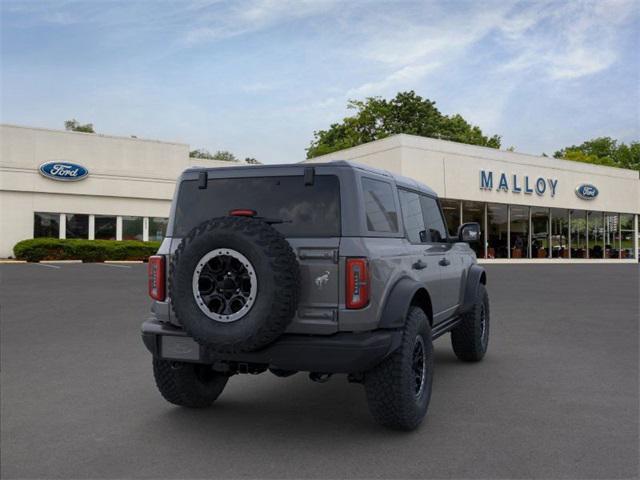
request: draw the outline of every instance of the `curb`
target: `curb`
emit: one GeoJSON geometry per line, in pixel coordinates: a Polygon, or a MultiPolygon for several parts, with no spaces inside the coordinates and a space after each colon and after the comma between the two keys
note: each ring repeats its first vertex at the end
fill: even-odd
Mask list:
{"type": "Polygon", "coordinates": [[[78,264],[83,263],[82,260],[42,260],[37,263],[48,264],[59,264],[57,263],[66,264],[78,264]]]}
{"type": "Polygon", "coordinates": [[[24,260],[21,260],[5,259],[0,259],[0,264],[21,264],[28,263],[24,260]]]}
{"type": "Polygon", "coordinates": [[[109,264],[141,264],[145,263],[143,261],[133,260],[106,260],[102,263],[109,264]]]}

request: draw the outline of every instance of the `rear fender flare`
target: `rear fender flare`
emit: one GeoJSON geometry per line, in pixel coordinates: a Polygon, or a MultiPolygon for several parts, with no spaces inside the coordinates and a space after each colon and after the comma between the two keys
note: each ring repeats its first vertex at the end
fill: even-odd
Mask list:
{"type": "Polygon", "coordinates": [[[430,297],[424,285],[412,279],[406,277],[399,280],[392,288],[386,299],[382,312],[379,324],[380,328],[403,328],[409,309],[412,304],[416,304],[422,308],[432,324],[432,319],[431,302],[430,297]]]}

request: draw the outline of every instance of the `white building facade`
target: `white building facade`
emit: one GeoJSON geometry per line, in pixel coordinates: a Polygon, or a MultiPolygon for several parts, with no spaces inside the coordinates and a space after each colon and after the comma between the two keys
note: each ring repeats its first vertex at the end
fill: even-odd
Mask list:
{"type": "Polygon", "coordinates": [[[13,257],[13,247],[18,241],[36,237],[55,237],[60,238],[160,240],[164,235],[176,180],[183,170],[195,164],[210,167],[230,164],[226,162],[189,158],[189,145],[168,142],[6,125],[0,125],[0,258],[13,257]],[[80,179],[72,176],[80,168],[88,174],[80,179]],[[44,176],[45,172],[54,173],[50,177],[44,176]]]}
{"type": "Polygon", "coordinates": [[[638,262],[638,215],[640,211],[640,177],[638,171],[607,167],[506,151],[402,134],[310,159],[310,163],[337,160],[351,160],[413,178],[431,187],[439,196],[451,235],[455,233],[462,222],[479,222],[482,228],[482,241],[474,247],[478,258],[488,262],[585,262],[638,262]]]}
{"type": "MultiPolygon", "coordinates": [[[[482,225],[483,239],[475,248],[478,258],[490,262],[638,262],[638,215],[640,211],[640,172],[516,153],[409,135],[395,136],[312,159],[309,163],[336,160],[352,160],[413,178],[428,185],[438,193],[452,235],[463,222],[476,221],[482,225]]],[[[196,165],[207,167],[230,166],[225,162],[189,158],[188,144],[4,125],[0,125],[0,258],[11,257],[17,241],[36,237],[157,240],[164,236],[176,180],[184,169],[196,165]]]]}

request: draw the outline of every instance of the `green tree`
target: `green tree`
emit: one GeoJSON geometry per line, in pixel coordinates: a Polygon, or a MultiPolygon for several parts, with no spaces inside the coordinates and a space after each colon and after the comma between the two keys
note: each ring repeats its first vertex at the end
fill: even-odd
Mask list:
{"type": "Polygon", "coordinates": [[[349,100],[347,107],[356,111],[354,115],[344,118],[341,123],[334,123],[326,130],[314,131],[314,137],[307,151],[307,158],[311,158],[401,133],[410,134],[496,148],[500,148],[501,137],[497,135],[490,137],[485,136],[480,128],[469,123],[460,115],[447,116],[442,114],[431,100],[422,98],[413,91],[398,93],[395,98],[388,100],[378,97],[369,97],[364,100],[349,100]]]}
{"type": "Polygon", "coordinates": [[[234,154],[228,151],[218,151],[211,157],[215,160],[223,161],[236,162],[238,161],[234,154]]]}
{"type": "Polygon", "coordinates": [[[237,162],[238,160],[232,152],[226,151],[218,151],[212,155],[207,149],[198,149],[190,151],[190,157],[195,158],[214,160],[224,161],[237,162]]]}
{"type": "Polygon", "coordinates": [[[584,142],[580,145],[573,145],[562,149],[554,153],[554,158],[561,158],[574,161],[623,168],[632,169],[640,171],[640,141],[633,141],[628,145],[608,137],[599,137],[584,142]]]}
{"type": "Polygon", "coordinates": [[[81,124],[75,119],[71,119],[73,120],[68,120],[64,122],[65,128],[67,131],[71,131],[89,133],[95,133],[94,128],[92,123],[81,124]]]}

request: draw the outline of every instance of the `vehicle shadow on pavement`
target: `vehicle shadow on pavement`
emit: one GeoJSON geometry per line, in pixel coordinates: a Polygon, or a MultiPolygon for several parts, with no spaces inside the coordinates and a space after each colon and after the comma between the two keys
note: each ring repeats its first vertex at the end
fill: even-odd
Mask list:
{"type": "MultiPolygon", "coordinates": [[[[348,384],[345,375],[335,375],[325,384],[312,383],[304,372],[288,378],[278,378],[266,373],[258,376],[245,375],[231,377],[226,390],[211,408],[205,409],[188,409],[167,405],[153,422],[163,421],[173,435],[193,435],[196,431],[205,438],[208,431],[217,438],[225,437],[225,432],[237,439],[242,436],[251,437],[259,434],[264,440],[271,439],[276,440],[284,434],[290,439],[298,436],[324,438],[331,441],[339,441],[340,437],[337,433],[347,430],[352,434],[392,436],[398,432],[380,427],[369,414],[364,387],[357,384],[348,384]]],[[[440,347],[435,353],[436,370],[439,384],[456,382],[455,370],[469,367],[456,359],[452,352],[440,347]]]]}

